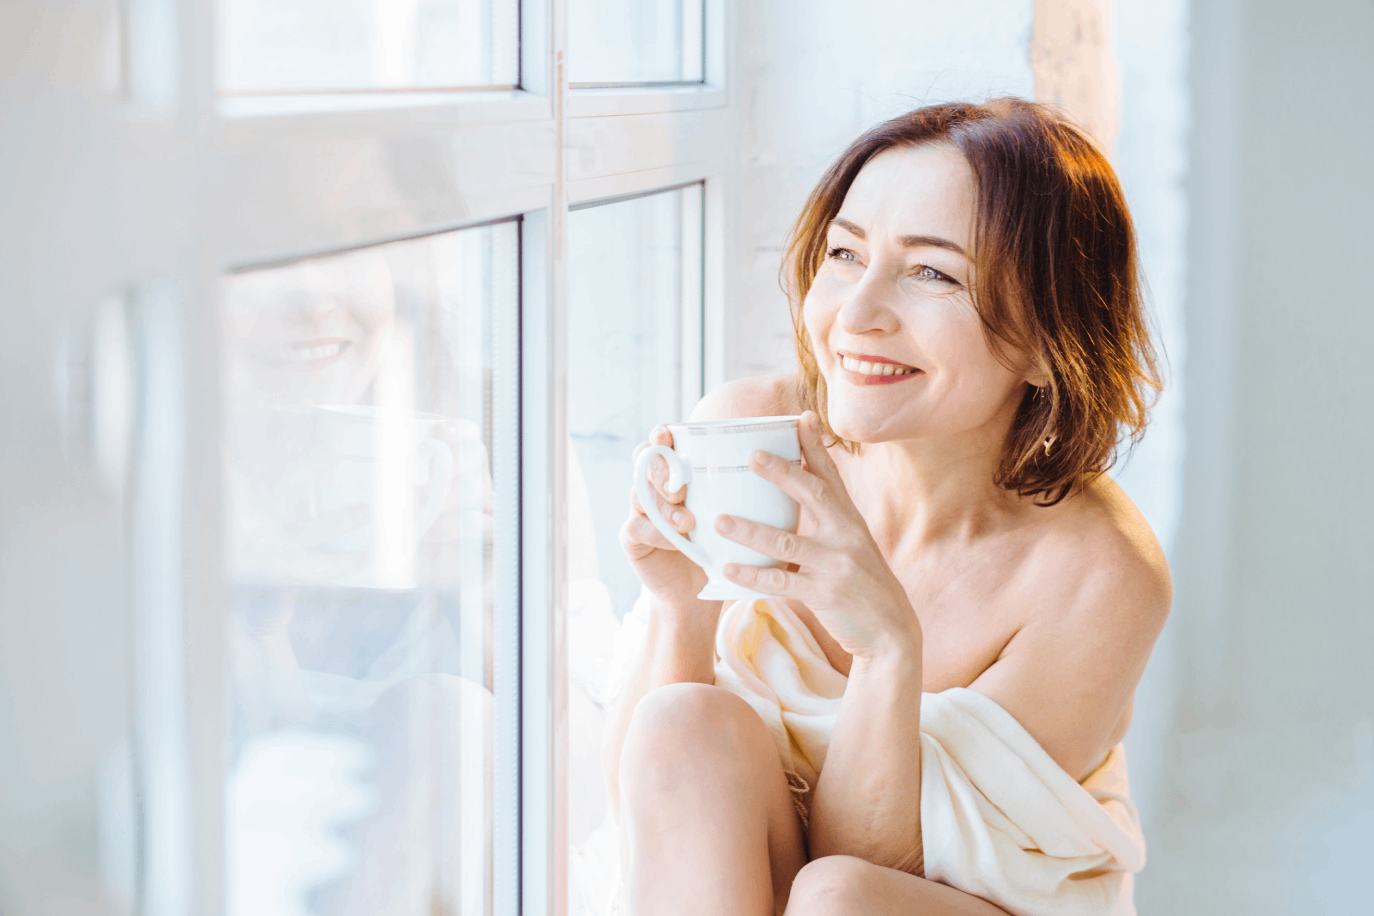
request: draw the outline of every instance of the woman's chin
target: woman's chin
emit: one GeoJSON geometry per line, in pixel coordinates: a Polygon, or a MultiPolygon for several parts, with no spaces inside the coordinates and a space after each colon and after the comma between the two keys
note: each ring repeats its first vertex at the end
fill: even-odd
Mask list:
{"type": "Polygon", "coordinates": [[[853,443],[868,444],[885,441],[891,437],[877,424],[865,422],[848,417],[837,418],[833,415],[828,418],[831,431],[840,439],[853,443]]]}

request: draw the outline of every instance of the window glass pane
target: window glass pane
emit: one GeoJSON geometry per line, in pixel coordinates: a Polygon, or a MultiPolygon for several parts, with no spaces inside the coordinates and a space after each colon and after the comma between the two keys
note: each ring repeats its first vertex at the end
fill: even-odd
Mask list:
{"type": "Polygon", "coordinates": [[[347,91],[513,87],[518,83],[518,0],[271,0],[219,0],[219,80],[221,92],[228,95],[322,91],[347,91]]]}
{"type": "Polygon", "coordinates": [[[514,663],[493,652],[494,618],[513,609],[494,606],[493,550],[516,534],[513,521],[495,517],[492,455],[506,461],[519,418],[499,403],[516,370],[507,341],[517,312],[518,226],[504,223],[230,275],[224,282],[230,713],[226,798],[230,916],[271,912],[335,914],[490,913],[493,775],[493,682],[512,682],[496,668],[514,663]]]}
{"type": "Polygon", "coordinates": [[[704,77],[704,0],[568,0],[569,77],[573,85],[678,83],[703,81],[704,77]]]}
{"type": "Polygon", "coordinates": [[[634,450],[655,424],[680,420],[701,395],[702,185],[693,186],[573,212],[568,217],[568,421],[572,442],[569,469],[569,800],[570,908],[576,913],[579,899],[594,907],[605,891],[604,876],[615,873],[617,856],[600,765],[600,748],[612,686],[611,645],[620,620],[636,600],[641,587],[618,544],[618,531],[628,514],[634,450]]]}

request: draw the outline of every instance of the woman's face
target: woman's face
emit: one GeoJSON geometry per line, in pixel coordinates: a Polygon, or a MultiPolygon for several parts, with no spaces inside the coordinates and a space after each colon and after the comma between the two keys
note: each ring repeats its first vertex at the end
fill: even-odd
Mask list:
{"type": "Polygon", "coordinates": [[[225,282],[225,309],[230,350],[229,385],[234,406],[354,404],[366,391],[378,371],[382,347],[394,322],[395,304],[391,273],[384,258],[374,253],[361,252],[320,262],[310,262],[236,275],[225,282]]]}
{"type": "Polygon", "coordinates": [[[991,351],[973,301],[975,274],[970,255],[975,224],[975,193],[972,172],[960,151],[940,144],[884,151],[862,168],[828,230],[827,253],[804,302],[803,317],[820,371],[826,381],[828,420],[837,435],[852,442],[874,442],[957,435],[1013,415],[1027,377],[1007,368],[991,351]]]}

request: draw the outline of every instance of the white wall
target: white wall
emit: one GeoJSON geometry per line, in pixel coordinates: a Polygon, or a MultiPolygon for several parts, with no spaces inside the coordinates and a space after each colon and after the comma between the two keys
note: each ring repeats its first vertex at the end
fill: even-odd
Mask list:
{"type": "Polygon", "coordinates": [[[1168,781],[1138,902],[1144,914],[1343,914],[1370,911],[1367,871],[1374,855],[1374,664],[1369,660],[1374,643],[1374,494],[1365,477],[1374,452],[1367,374],[1369,342],[1374,335],[1374,291],[1369,278],[1374,192],[1369,166],[1374,140],[1374,6],[1364,0],[1315,0],[1300,9],[1272,0],[1193,0],[1191,40],[1192,123],[1187,308],[1185,500],[1175,557],[1179,706],[1169,746],[1168,781]]]}
{"type": "Polygon", "coordinates": [[[792,365],[792,332],[787,302],[777,282],[785,238],[805,199],[830,162],[867,127],[925,103],[1000,95],[1033,96],[1034,86],[1028,52],[1032,26],[1032,0],[970,0],[959,4],[933,0],[852,0],[840,8],[817,0],[756,0],[738,5],[739,142],[737,239],[728,304],[733,333],[727,334],[726,373],[729,378],[775,372],[792,365]]]}
{"type": "MultiPolygon", "coordinates": [[[[1113,160],[1132,211],[1166,383],[1143,441],[1112,473],[1146,517],[1172,564],[1177,562],[1176,544],[1181,514],[1185,451],[1186,343],[1184,308],[1186,289],[1187,170],[1189,106],[1187,78],[1188,0],[1115,0],[1113,37],[1120,92],[1113,160]]],[[[1174,614],[1157,643],[1137,693],[1131,728],[1126,740],[1133,796],[1140,810],[1147,837],[1152,839],[1166,783],[1166,738],[1173,726],[1178,690],[1178,617],[1174,614]]],[[[1140,880],[1151,881],[1151,869],[1140,880]]]]}

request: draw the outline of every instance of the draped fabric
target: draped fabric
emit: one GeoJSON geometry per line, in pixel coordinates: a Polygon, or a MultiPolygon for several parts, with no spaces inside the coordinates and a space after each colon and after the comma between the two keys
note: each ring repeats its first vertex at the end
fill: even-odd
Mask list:
{"type": "MultiPolygon", "coordinates": [[[[1134,916],[1133,874],[1144,866],[1145,846],[1136,809],[1130,798],[1124,747],[1114,746],[1080,784],[1064,771],[1014,718],[991,699],[965,687],[921,695],[921,815],[925,876],[984,898],[1019,916],[1134,916]]],[[[833,668],[806,625],[784,603],[750,599],[726,606],[717,633],[716,684],[744,698],[759,714],[772,735],[802,816],[823,766],[848,679],[833,668]]],[[[640,651],[649,607],[642,599],[615,637],[619,671],[625,671],[640,651]]]]}

